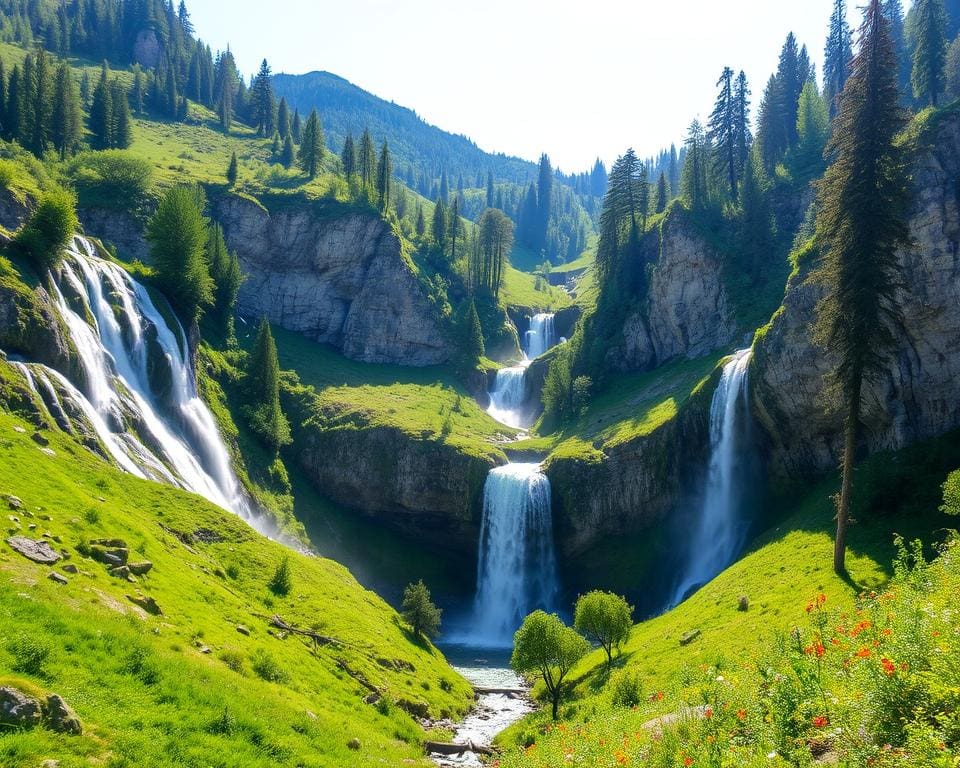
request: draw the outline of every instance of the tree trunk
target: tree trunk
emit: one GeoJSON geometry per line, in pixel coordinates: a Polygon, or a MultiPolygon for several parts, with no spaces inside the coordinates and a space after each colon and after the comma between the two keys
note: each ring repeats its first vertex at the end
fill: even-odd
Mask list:
{"type": "Polygon", "coordinates": [[[862,375],[856,375],[851,386],[850,397],[844,431],[844,448],[842,470],[842,481],[840,497],[837,506],[837,529],[834,556],[834,570],[839,575],[846,575],[845,559],[846,547],[846,538],[853,487],[853,477],[859,428],[862,381],[862,375]]]}
{"type": "Polygon", "coordinates": [[[560,691],[558,686],[556,691],[552,695],[552,718],[555,722],[558,718],[558,708],[560,697],[560,691]]]}

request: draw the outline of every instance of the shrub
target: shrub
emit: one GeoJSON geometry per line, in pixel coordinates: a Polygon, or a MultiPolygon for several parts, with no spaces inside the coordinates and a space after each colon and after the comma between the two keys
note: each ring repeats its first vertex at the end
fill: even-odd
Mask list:
{"type": "Polygon", "coordinates": [[[422,580],[414,584],[408,585],[404,592],[402,607],[402,617],[411,626],[415,635],[430,638],[436,637],[440,627],[442,611],[432,602],[430,593],[422,580]]]}
{"type": "Polygon", "coordinates": [[[219,653],[220,660],[229,668],[233,671],[239,674],[245,674],[245,656],[241,651],[234,649],[225,649],[219,653]]]}
{"type": "Polygon", "coordinates": [[[643,696],[642,689],[642,680],[640,674],[632,669],[624,669],[615,674],[611,680],[610,689],[611,703],[616,707],[629,708],[640,705],[643,696]]]}
{"type": "Polygon", "coordinates": [[[37,270],[44,271],[53,267],[59,259],[63,249],[69,242],[78,225],[75,209],[75,199],[70,193],[62,189],[54,189],[42,195],[35,210],[15,237],[14,241],[16,248],[28,258],[37,270]]]}
{"type": "Polygon", "coordinates": [[[257,649],[251,657],[251,666],[256,675],[267,682],[278,683],[285,682],[288,678],[286,673],[275,659],[266,651],[262,649],[257,649]]]}
{"type": "Polygon", "coordinates": [[[269,589],[275,594],[279,596],[285,596],[289,594],[292,588],[292,579],[289,560],[289,557],[285,555],[278,565],[268,585],[269,589]]]}
{"type": "Polygon", "coordinates": [[[7,645],[7,649],[14,658],[12,669],[19,672],[36,676],[41,676],[44,672],[44,666],[51,653],[51,648],[45,641],[35,636],[23,634],[11,639],[7,645]]]}
{"type": "Polygon", "coordinates": [[[80,155],[71,162],[68,172],[76,187],[81,205],[114,208],[133,212],[141,210],[149,199],[153,180],[153,168],[148,162],[128,151],[120,150],[108,150],[99,152],[88,152],[80,155]]]}

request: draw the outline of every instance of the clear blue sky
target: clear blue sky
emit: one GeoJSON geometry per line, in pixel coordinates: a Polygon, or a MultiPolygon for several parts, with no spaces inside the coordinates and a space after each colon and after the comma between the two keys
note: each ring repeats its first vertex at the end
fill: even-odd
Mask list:
{"type": "MultiPolygon", "coordinates": [[[[644,156],[682,137],[690,120],[710,114],[717,79],[724,66],[747,71],[756,108],[787,32],[793,30],[820,68],[831,0],[419,0],[187,0],[198,34],[216,50],[230,45],[243,72],[251,74],[265,56],[276,72],[331,71],[382,97],[414,109],[428,121],[450,131],[467,135],[485,149],[534,159],[545,150],[564,171],[584,170],[598,155],[609,163],[630,145],[644,156]]],[[[849,0],[851,24],[859,26],[861,0],[849,0]]]]}

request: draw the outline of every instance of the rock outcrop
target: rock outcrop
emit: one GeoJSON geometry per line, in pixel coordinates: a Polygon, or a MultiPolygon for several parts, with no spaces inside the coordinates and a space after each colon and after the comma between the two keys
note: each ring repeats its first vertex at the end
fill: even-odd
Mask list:
{"type": "Polygon", "coordinates": [[[266,315],[275,324],[338,348],[348,357],[359,361],[424,366],[447,362],[453,350],[437,311],[389,225],[375,215],[354,212],[332,217],[312,210],[309,204],[271,214],[253,202],[234,196],[225,196],[213,202],[215,218],[222,223],[229,247],[237,252],[246,279],[240,291],[238,306],[240,314],[254,318],[266,315]]]}
{"type": "MultiPolygon", "coordinates": [[[[896,299],[902,318],[893,330],[897,346],[882,376],[867,387],[863,397],[864,450],[897,449],[917,440],[934,437],[960,425],[960,185],[960,111],[954,110],[934,116],[912,148],[911,172],[913,193],[909,222],[913,245],[900,251],[903,287],[896,299]]],[[[769,437],[770,467],[775,476],[797,478],[837,466],[840,457],[842,417],[836,404],[827,398],[826,376],[836,362],[810,340],[810,330],[823,289],[807,280],[813,260],[808,258],[791,281],[782,307],[757,343],[752,372],[754,411],[769,437]]]]}
{"type": "Polygon", "coordinates": [[[308,425],[297,440],[300,465],[309,479],[324,495],[345,506],[371,517],[392,528],[433,545],[475,556],[482,509],[481,496],[486,475],[496,464],[494,459],[471,455],[431,436],[420,439],[395,428],[385,426],[312,428],[308,425]]]}
{"type": "Polygon", "coordinates": [[[41,362],[66,374],[71,372],[75,354],[72,350],[67,330],[63,327],[58,314],[46,289],[40,286],[31,291],[17,281],[4,279],[0,274],[0,348],[9,353],[19,354],[32,361],[41,362]]]}
{"type": "Polygon", "coordinates": [[[623,343],[608,350],[608,361],[612,368],[620,370],[650,370],[676,358],[697,358],[730,343],[735,336],[736,326],[723,281],[721,260],[714,250],[696,230],[681,207],[675,206],[668,214],[661,227],[648,232],[641,243],[648,262],[654,263],[645,308],[628,316],[623,326],[623,343]]]}

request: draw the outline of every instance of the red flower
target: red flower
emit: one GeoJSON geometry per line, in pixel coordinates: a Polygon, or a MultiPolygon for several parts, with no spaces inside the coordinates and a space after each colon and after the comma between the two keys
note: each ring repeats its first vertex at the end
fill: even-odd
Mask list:
{"type": "Polygon", "coordinates": [[[823,657],[825,653],[825,648],[823,644],[818,641],[812,645],[805,648],[804,653],[808,655],[815,655],[819,658],[823,657]]]}
{"type": "Polygon", "coordinates": [[[741,721],[744,721],[747,717],[747,713],[745,709],[740,709],[736,714],[737,718],[741,721]]]}
{"type": "Polygon", "coordinates": [[[812,721],[813,725],[818,728],[823,728],[829,726],[829,718],[826,716],[815,716],[812,721]]]}
{"type": "Polygon", "coordinates": [[[895,664],[887,658],[881,659],[881,664],[884,672],[887,676],[891,676],[895,674],[896,668],[895,664]]]}
{"type": "Polygon", "coordinates": [[[860,658],[868,658],[872,655],[872,651],[867,647],[862,647],[857,651],[855,655],[860,658]]]}
{"type": "Polygon", "coordinates": [[[704,717],[707,719],[711,719],[713,715],[713,710],[711,707],[707,707],[704,711],[704,717]]]}
{"type": "Polygon", "coordinates": [[[688,768],[693,765],[694,761],[692,757],[686,756],[688,757],[685,757],[683,762],[686,767],[688,768]]]}

